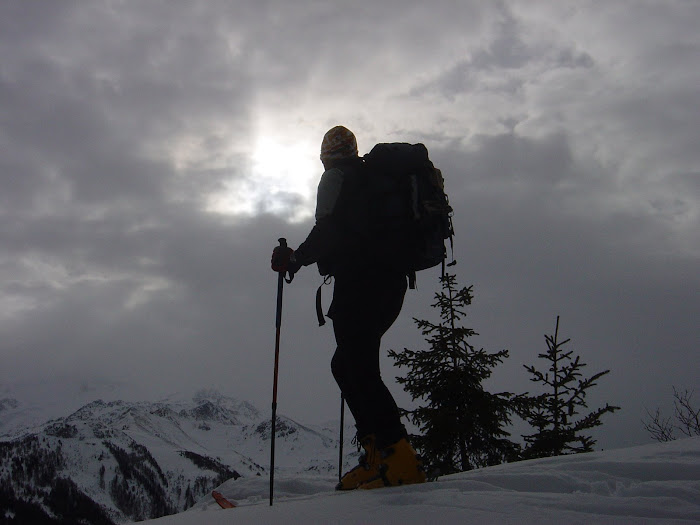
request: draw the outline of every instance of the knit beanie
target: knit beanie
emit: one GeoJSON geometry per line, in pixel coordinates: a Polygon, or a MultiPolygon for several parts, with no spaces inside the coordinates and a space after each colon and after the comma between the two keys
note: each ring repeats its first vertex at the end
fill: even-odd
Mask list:
{"type": "Polygon", "coordinates": [[[324,162],[358,156],[358,149],[355,135],[349,130],[342,126],[335,126],[326,133],[322,141],[320,158],[324,162]]]}

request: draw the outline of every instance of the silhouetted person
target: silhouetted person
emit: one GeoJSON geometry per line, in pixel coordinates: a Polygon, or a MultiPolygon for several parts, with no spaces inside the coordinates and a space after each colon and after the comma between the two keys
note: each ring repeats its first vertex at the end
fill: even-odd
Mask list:
{"type": "Polygon", "coordinates": [[[325,133],[321,148],[321,160],[325,169],[318,187],[315,226],[297,250],[275,251],[273,257],[293,275],[302,267],[316,262],[322,275],[332,275],[335,279],[333,297],[327,316],[332,319],[337,348],[331,362],[332,373],[355,419],[358,440],[365,450],[358,466],[344,475],[337,488],[341,490],[425,482],[425,474],[415,452],[407,440],[407,432],[400,420],[399,410],[394,399],[381,378],[379,356],[381,338],[397,318],[401,310],[407,286],[407,275],[375,255],[383,239],[372,239],[369,226],[370,217],[365,181],[368,174],[358,153],[356,138],[348,128],[337,126],[325,133]]]}

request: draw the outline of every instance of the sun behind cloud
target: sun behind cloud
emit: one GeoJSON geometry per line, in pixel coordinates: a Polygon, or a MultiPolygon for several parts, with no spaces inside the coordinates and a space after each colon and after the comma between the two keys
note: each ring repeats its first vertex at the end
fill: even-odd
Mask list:
{"type": "Polygon", "coordinates": [[[286,137],[270,134],[260,134],[255,141],[244,176],[230,181],[225,186],[223,191],[211,197],[207,209],[211,212],[232,215],[242,215],[251,216],[263,213],[270,213],[281,216],[293,222],[303,221],[313,215],[314,190],[322,169],[318,156],[317,147],[309,140],[293,137],[286,137]]]}

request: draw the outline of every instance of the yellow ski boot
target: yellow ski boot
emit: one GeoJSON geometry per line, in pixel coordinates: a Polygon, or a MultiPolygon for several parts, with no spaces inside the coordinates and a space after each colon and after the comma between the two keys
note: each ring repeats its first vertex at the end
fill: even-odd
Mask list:
{"type": "Polygon", "coordinates": [[[378,467],[378,476],[363,483],[357,488],[364,489],[371,489],[389,486],[396,486],[420,483],[426,482],[426,475],[421,461],[415,451],[406,438],[402,439],[390,446],[380,451],[380,463],[378,467]]]}
{"type": "Polygon", "coordinates": [[[358,465],[343,475],[340,481],[336,487],[336,490],[353,490],[359,487],[363,483],[376,478],[379,474],[379,468],[380,454],[375,445],[375,435],[369,435],[360,439],[360,443],[365,451],[360,457],[358,465]]]}

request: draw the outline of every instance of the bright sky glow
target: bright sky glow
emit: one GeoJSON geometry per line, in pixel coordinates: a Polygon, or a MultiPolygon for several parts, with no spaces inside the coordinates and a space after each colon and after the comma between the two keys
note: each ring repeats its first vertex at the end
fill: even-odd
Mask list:
{"type": "Polygon", "coordinates": [[[232,180],[227,184],[225,191],[212,197],[207,210],[223,214],[244,215],[255,215],[261,213],[270,213],[282,216],[294,222],[305,220],[313,214],[313,206],[314,190],[322,169],[320,162],[317,157],[317,146],[312,145],[310,141],[301,141],[270,135],[260,135],[254,145],[247,172],[243,178],[232,180]]]}

